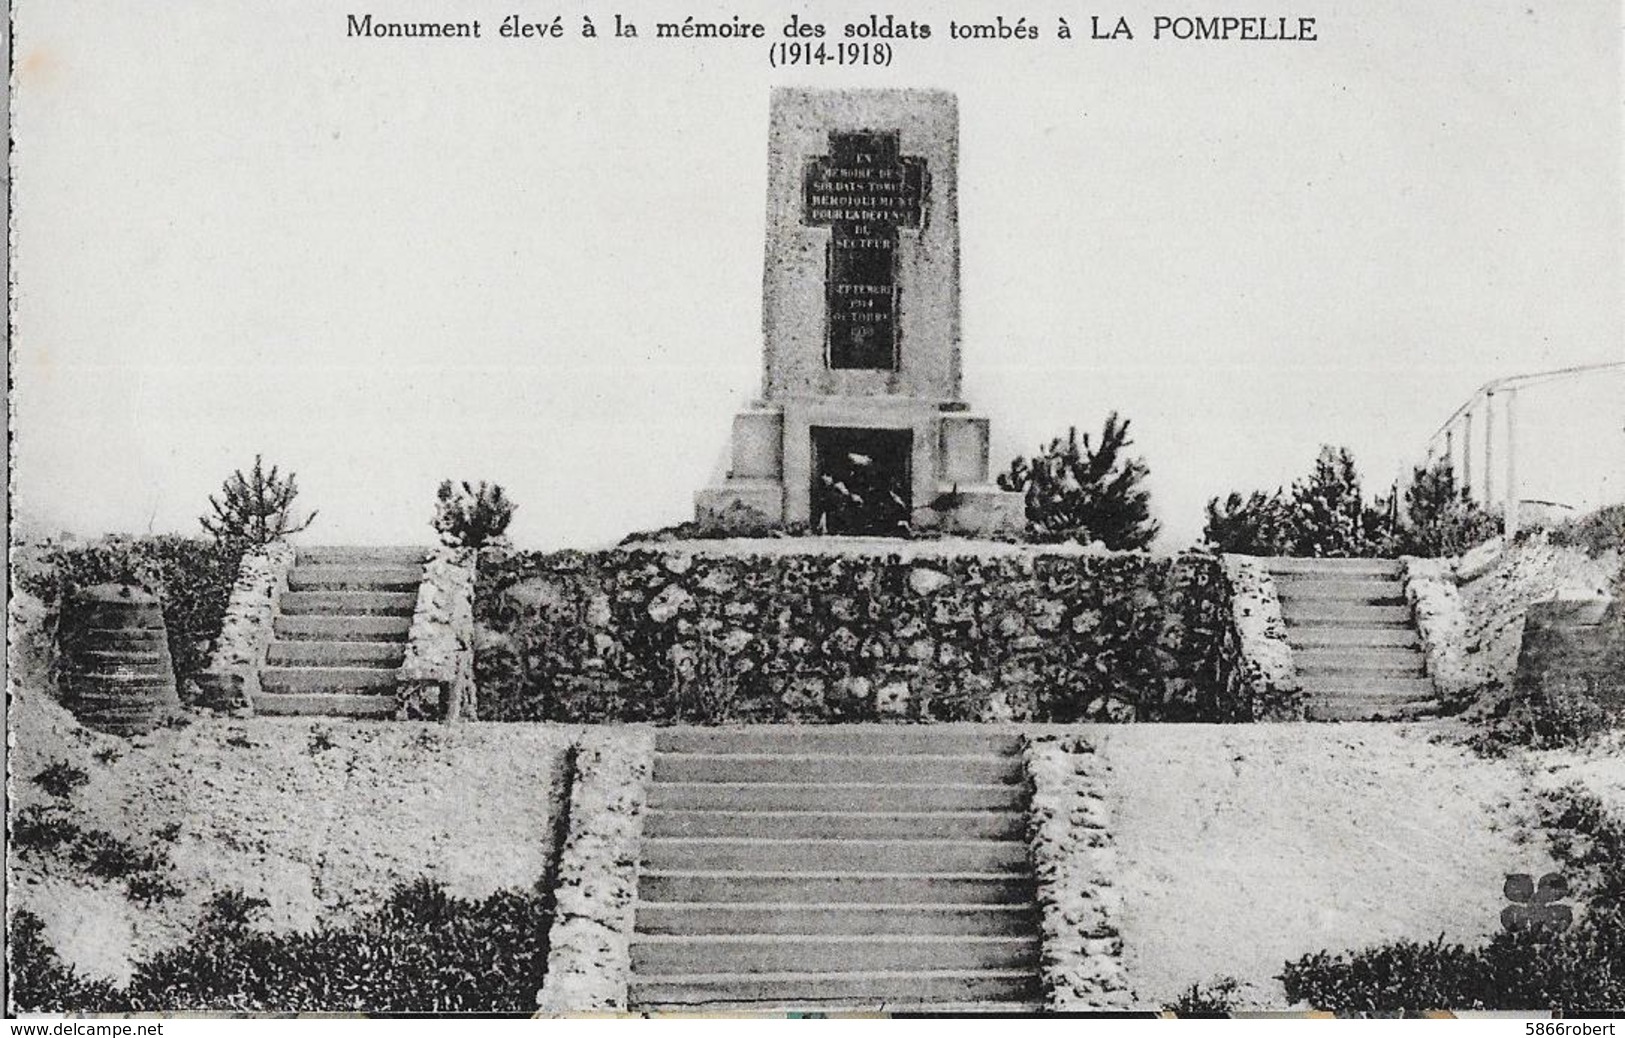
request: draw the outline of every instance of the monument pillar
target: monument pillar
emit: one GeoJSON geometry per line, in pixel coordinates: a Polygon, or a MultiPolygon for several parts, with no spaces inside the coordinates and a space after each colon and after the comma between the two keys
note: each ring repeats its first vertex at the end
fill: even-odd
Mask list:
{"type": "Polygon", "coordinates": [[[908,90],[812,90],[777,88],[771,98],[764,303],[762,399],[734,419],[731,469],[725,482],[697,494],[697,511],[702,522],[745,528],[763,521],[809,524],[827,533],[897,533],[905,525],[981,536],[1016,531],[1024,524],[1023,498],[989,483],[988,423],[960,399],[959,241],[957,202],[958,104],[949,92],[908,90]]]}

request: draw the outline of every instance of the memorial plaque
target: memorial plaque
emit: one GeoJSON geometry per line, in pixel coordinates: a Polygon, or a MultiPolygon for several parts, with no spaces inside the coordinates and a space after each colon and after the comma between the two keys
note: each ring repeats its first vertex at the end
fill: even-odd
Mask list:
{"type": "Polygon", "coordinates": [[[826,255],[826,344],[828,365],[834,369],[896,370],[898,366],[898,329],[897,243],[899,229],[919,229],[926,190],[924,160],[899,156],[899,132],[830,132],[830,154],[809,161],[805,179],[805,223],[832,228],[826,255]]]}

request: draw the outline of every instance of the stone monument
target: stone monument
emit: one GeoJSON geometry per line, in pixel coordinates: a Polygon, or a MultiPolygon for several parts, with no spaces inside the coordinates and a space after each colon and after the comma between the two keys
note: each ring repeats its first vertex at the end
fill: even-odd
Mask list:
{"type": "Polygon", "coordinates": [[[1024,523],[1023,498],[989,483],[988,422],[961,400],[956,98],[948,92],[909,90],[812,90],[776,88],[771,99],[764,297],[764,373],[761,399],[733,420],[731,469],[724,483],[696,494],[700,521],[740,529],[763,523],[804,523],[830,534],[895,535],[906,526],[982,536],[1016,530],[1024,523]]]}

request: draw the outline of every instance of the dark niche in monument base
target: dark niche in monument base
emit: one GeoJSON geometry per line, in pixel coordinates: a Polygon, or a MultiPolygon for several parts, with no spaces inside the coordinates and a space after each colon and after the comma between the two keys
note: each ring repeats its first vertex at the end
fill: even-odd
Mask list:
{"type": "Polygon", "coordinates": [[[912,433],[906,430],[830,427],[814,427],[811,431],[813,454],[812,529],[825,534],[871,536],[901,536],[908,532],[912,512],[910,459],[912,454],[912,433]]]}

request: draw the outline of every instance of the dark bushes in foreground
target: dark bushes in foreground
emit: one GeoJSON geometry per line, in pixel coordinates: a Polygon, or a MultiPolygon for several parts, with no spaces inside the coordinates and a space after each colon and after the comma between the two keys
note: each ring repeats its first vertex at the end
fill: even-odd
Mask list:
{"type": "Polygon", "coordinates": [[[322,926],[306,933],[274,934],[254,928],[252,921],[265,902],[230,892],[213,899],[190,943],[138,964],[127,988],[89,980],[65,965],[43,940],[40,920],[20,911],[11,923],[13,1003],[19,1011],[173,1011],[443,1013],[532,1013],[546,967],[552,901],[542,893],[503,891],[477,901],[455,898],[433,883],[422,880],[397,888],[384,905],[347,926],[322,926]]]}
{"type": "Polygon", "coordinates": [[[1350,953],[1316,953],[1286,964],[1282,977],[1288,1000],[1344,1014],[1396,1013],[1401,1011],[1479,1009],[1556,1010],[1568,1013],[1613,1009],[1625,1004],[1625,823],[1610,817],[1595,798],[1571,789],[1545,812],[1552,849],[1582,906],[1573,925],[1555,934],[1537,930],[1503,931],[1479,948],[1437,940],[1423,943],[1402,941],[1350,953]]]}

